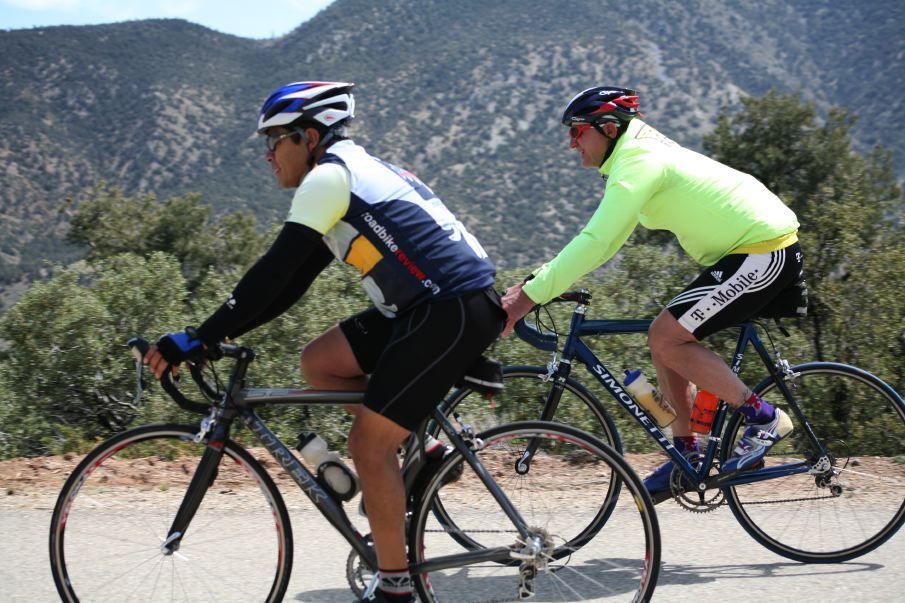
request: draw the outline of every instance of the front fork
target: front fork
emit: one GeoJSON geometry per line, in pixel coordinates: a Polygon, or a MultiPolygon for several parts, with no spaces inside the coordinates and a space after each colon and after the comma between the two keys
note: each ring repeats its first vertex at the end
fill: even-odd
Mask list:
{"type": "Polygon", "coordinates": [[[210,433],[205,450],[197,467],[168,533],[161,547],[163,554],[171,555],[178,550],[189,525],[200,506],[209,488],[217,477],[218,468],[222,458],[225,444],[229,436],[229,421],[217,421],[214,408],[211,415],[202,420],[200,432],[194,438],[196,442],[201,442],[210,433]]]}
{"type": "MultiPolygon", "coordinates": [[[[539,420],[546,421],[552,421],[559,404],[568,378],[571,370],[571,363],[567,360],[563,359],[556,365],[556,355],[554,359],[549,363],[547,376],[541,379],[546,382],[552,381],[552,386],[545,400],[543,409],[539,420]]],[[[520,458],[516,461],[515,470],[518,475],[526,475],[530,469],[530,464],[539,444],[537,440],[530,440],[520,458]]]]}

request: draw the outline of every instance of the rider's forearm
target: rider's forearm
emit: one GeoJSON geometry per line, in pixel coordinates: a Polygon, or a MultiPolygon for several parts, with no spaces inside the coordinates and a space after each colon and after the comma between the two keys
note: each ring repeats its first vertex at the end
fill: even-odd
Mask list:
{"type": "Polygon", "coordinates": [[[233,332],[228,333],[228,337],[234,339],[280,316],[300,299],[308,289],[314,280],[333,259],[333,255],[325,245],[320,245],[309,257],[303,266],[297,270],[295,275],[275,300],[252,320],[233,332]]]}
{"type": "Polygon", "coordinates": [[[291,285],[293,277],[319,247],[324,247],[319,234],[307,227],[287,222],[269,250],[242,278],[226,302],[197,329],[200,338],[207,344],[213,344],[233,334],[248,331],[247,325],[262,324],[258,319],[269,314],[268,310],[281,299],[287,287],[291,285]]]}

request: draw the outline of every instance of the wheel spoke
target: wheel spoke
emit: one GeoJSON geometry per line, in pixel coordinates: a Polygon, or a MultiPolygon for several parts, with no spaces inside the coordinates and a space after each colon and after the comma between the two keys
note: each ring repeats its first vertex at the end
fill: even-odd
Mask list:
{"type": "MultiPolygon", "coordinates": [[[[600,442],[566,426],[540,422],[526,422],[502,426],[480,436],[486,445],[476,454],[540,542],[545,544],[531,562],[516,558],[507,562],[485,563],[433,572],[415,578],[422,601],[492,601],[516,599],[521,584],[520,566],[526,563],[537,572],[532,584],[537,598],[546,601],[581,601],[610,596],[615,600],[632,600],[636,595],[650,596],[659,570],[659,538],[652,507],[640,481],[620,456],[600,442]],[[514,465],[529,441],[538,446],[529,473],[517,476],[514,465]],[[602,500],[610,500],[611,508],[601,509],[602,500]],[[612,489],[614,481],[622,486],[612,489]]],[[[413,515],[410,551],[417,551],[415,562],[489,548],[506,547],[521,551],[525,544],[485,487],[467,466],[460,480],[442,486],[443,474],[462,458],[455,452],[428,482],[413,515]]]]}
{"type": "Polygon", "coordinates": [[[279,600],[288,581],[292,558],[291,533],[285,507],[270,478],[252,457],[229,441],[216,478],[180,542],[178,550],[166,555],[161,548],[206,444],[191,441],[195,427],[147,426],[125,432],[100,445],[78,466],[65,485],[55,508],[51,528],[51,565],[57,587],[64,600],[96,601],[101,600],[182,601],[279,600]],[[63,508],[69,511],[62,526],[63,508]]]}

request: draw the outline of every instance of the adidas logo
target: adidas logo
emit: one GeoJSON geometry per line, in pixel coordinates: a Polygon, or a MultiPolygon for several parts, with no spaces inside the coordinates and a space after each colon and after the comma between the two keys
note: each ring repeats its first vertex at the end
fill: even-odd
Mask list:
{"type": "Polygon", "coordinates": [[[714,277],[717,282],[722,282],[723,272],[724,271],[711,271],[711,275],[714,277]]]}

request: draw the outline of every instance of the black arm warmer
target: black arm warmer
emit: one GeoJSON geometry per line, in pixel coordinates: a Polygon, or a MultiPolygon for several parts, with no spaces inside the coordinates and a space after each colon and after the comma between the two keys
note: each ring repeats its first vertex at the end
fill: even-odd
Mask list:
{"type": "Polygon", "coordinates": [[[320,234],[308,227],[295,223],[287,222],[270,248],[242,278],[227,301],[197,329],[200,338],[207,344],[213,344],[227,337],[236,337],[278,316],[296,302],[333,257],[323,242],[320,234]]]}
{"type": "Polygon", "coordinates": [[[268,322],[281,315],[298,301],[308,289],[315,279],[334,258],[333,254],[322,242],[310,255],[304,265],[299,268],[291,280],[276,299],[251,321],[242,326],[240,330],[227,334],[231,338],[236,338],[268,322]]]}

